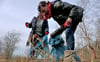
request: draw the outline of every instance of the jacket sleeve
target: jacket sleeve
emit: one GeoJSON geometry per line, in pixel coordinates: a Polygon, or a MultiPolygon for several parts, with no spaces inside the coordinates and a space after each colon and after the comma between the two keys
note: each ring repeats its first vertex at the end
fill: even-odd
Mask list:
{"type": "Polygon", "coordinates": [[[36,17],[34,17],[29,24],[29,28],[32,28],[32,24],[34,23],[34,18],[36,17]]]}
{"type": "Polygon", "coordinates": [[[66,2],[62,2],[63,6],[63,11],[66,11],[66,13],[69,12],[69,16],[67,16],[77,21],[80,21],[81,18],[82,20],[83,14],[84,9],[79,6],[73,5],[66,2]]]}
{"type": "Polygon", "coordinates": [[[32,23],[33,22],[29,23],[29,28],[32,28],[32,23]]]}
{"type": "Polygon", "coordinates": [[[70,17],[75,20],[77,20],[81,21],[82,17],[83,17],[83,13],[84,9],[78,6],[74,6],[71,10],[69,16],[70,17]]]}
{"type": "Polygon", "coordinates": [[[32,34],[35,34],[36,22],[36,17],[34,17],[31,22],[32,32],[32,34]]]}

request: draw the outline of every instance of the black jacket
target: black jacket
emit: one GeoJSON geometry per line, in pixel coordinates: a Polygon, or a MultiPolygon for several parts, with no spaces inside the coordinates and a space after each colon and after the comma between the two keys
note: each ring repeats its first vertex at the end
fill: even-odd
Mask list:
{"type": "MultiPolygon", "coordinates": [[[[36,25],[37,19],[37,17],[34,17],[29,25],[29,28],[32,28],[31,35],[34,34],[35,34],[36,25]]],[[[44,21],[42,25],[42,36],[41,37],[45,35],[46,32],[49,32],[48,24],[47,20],[44,19],[44,21]]]]}
{"type": "Polygon", "coordinates": [[[73,21],[82,21],[83,13],[84,9],[78,6],[69,4],[70,3],[59,1],[54,1],[51,5],[51,11],[53,19],[59,24],[61,25],[65,23],[64,22],[68,19],[66,18],[71,17],[73,21]]]}

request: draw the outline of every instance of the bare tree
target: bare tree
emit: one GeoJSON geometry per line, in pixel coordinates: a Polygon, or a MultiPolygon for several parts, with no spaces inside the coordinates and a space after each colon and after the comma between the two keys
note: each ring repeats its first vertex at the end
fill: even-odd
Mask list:
{"type": "Polygon", "coordinates": [[[95,45],[100,51],[100,17],[97,21],[96,26],[96,45],[95,45]]]}
{"type": "Polygon", "coordinates": [[[96,30],[97,40],[100,41],[100,17],[97,21],[96,25],[96,29],[97,31],[96,30]]]}
{"type": "MultiPolygon", "coordinates": [[[[92,27],[95,27],[95,24],[94,23],[97,23],[100,22],[100,21],[97,22],[97,20],[100,16],[99,17],[97,11],[99,12],[100,9],[99,8],[100,6],[99,5],[97,5],[98,2],[99,2],[99,0],[95,0],[94,3],[91,0],[78,0],[77,4],[78,3],[78,5],[79,5],[84,8],[85,11],[84,11],[84,15],[83,18],[84,19],[83,22],[79,25],[79,27],[76,33],[79,34],[80,39],[82,39],[84,37],[85,39],[83,41],[88,41],[86,40],[86,37],[88,37],[88,39],[90,38],[91,39],[91,42],[90,43],[94,42],[94,39],[96,39],[96,35],[95,32],[96,32],[96,29],[92,27]],[[90,10],[90,8],[95,8],[90,10]],[[90,12],[92,12],[91,14],[90,12]],[[94,5],[94,4],[96,4],[94,5]],[[94,11],[94,10],[96,10],[94,11]],[[93,26],[91,27],[91,26],[93,26]],[[81,31],[79,32],[79,31],[81,31]],[[82,34],[82,35],[81,35],[82,34]],[[81,36],[81,37],[80,36],[81,36]]],[[[79,40],[79,38],[78,39],[79,40]]],[[[96,25],[97,25],[97,24],[96,25]]],[[[98,24],[99,25],[99,24],[98,24]]]]}
{"type": "MultiPolygon", "coordinates": [[[[92,42],[94,42],[92,38],[94,36],[96,39],[96,34],[94,34],[95,32],[96,30],[92,28],[92,30],[90,25],[92,24],[92,27],[94,25],[95,27],[95,24],[92,23],[96,22],[97,24],[97,19],[100,18],[96,15],[98,15],[97,11],[99,10],[97,3],[98,0],[94,0],[96,1],[94,3],[92,2],[90,1],[92,0],[79,0],[79,2],[78,2],[80,5],[81,6],[85,9],[84,14],[83,20],[84,19],[82,23],[81,25],[80,23],[79,29],[82,31],[80,32],[84,35],[80,35],[83,36],[79,39],[83,39],[81,38],[85,39],[82,41],[86,41],[88,49],[89,53],[90,51],[91,59],[92,62],[93,58],[93,53],[92,52],[94,51],[91,51],[95,49],[94,48],[92,42]],[[94,8],[95,11],[92,10],[94,9],[89,10],[91,9],[89,8],[94,8]],[[93,46],[90,45],[91,43],[92,45],[93,46]],[[93,31],[94,31],[94,32],[90,32],[93,31]],[[90,13],[91,12],[93,13],[90,13]],[[91,22],[88,22],[89,21],[91,22]],[[94,4],[95,3],[95,5],[94,4]]],[[[84,55],[86,54],[81,53],[84,55]]],[[[98,24],[99,25],[100,27],[100,24],[98,24]]],[[[99,22],[100,22],[100,21],[99,20],[99,22]]],[[[99,27],[98,26],[98,28],[99,28],[99,27]]]]}
{"type": "Polygon", "coordinates": [[[8,32],[4,37],[3,42],[4,40],[4,52],[7,57],[8,58],[12,58],[13,53],[16,48],[16,44],[20,41],[20,33],[14,32],[8,32]]]}

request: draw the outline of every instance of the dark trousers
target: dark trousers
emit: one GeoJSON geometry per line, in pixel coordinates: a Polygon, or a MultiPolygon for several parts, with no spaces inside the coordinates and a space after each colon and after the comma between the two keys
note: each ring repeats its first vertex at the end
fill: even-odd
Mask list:
{"type": "Polygon", "coordinates": [[[75,46],[75,42],[74,35],[76,28],[79,23],[79,22],[72,20],[71,26],[68,28],[66,28],[66,33],[65,31],[67,45],[67,50],[74,50],[75,46]]]}

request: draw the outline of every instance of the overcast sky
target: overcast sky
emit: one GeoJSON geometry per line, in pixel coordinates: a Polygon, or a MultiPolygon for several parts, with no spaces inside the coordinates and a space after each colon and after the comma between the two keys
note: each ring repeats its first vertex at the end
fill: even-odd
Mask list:
{"type": "MultiPolygon", "coordinates": [[[[37,13],[37,8],[39,1],[40,0],[0,0],[0,37],[7,33],[9,31],[15,30],[21,33],[22,33],[21,40],[18,44],[19,47],[17,49],[14,54],[17,53],[15,54],[21,55],[25,55],[26,43],[30,30],[31,29],[29,29],[25,27],[25,22],[27,22],[25,21],[30,22],[33,17],[36,16],[37,16],[38,12],[37,13]],[[19,52],[20,50],[20,54],[19,52]]],[[[50,29],[49,29],[51,33],[53,30],[55,30],[55,28],[59,25],[54,24],[57,22],[51,21],[54,19],[50,19],[49,21],[49,25],[50,29]]],[[[66,1],[73,4],[77,4],[75,3],[79,0],[75,1],[77,0],[64,0],[62,1],[66,1]]],[[[97,1],[98,5],[100,2],[99,0],[97,1]]],[[[95,1],[91,0],[92,3],[95,1]]],[[[52,0],[51,0],[49,1],[54,1],[52,0]]],[[[98,6],[100,6],[99,4],[98,6]]]]}

